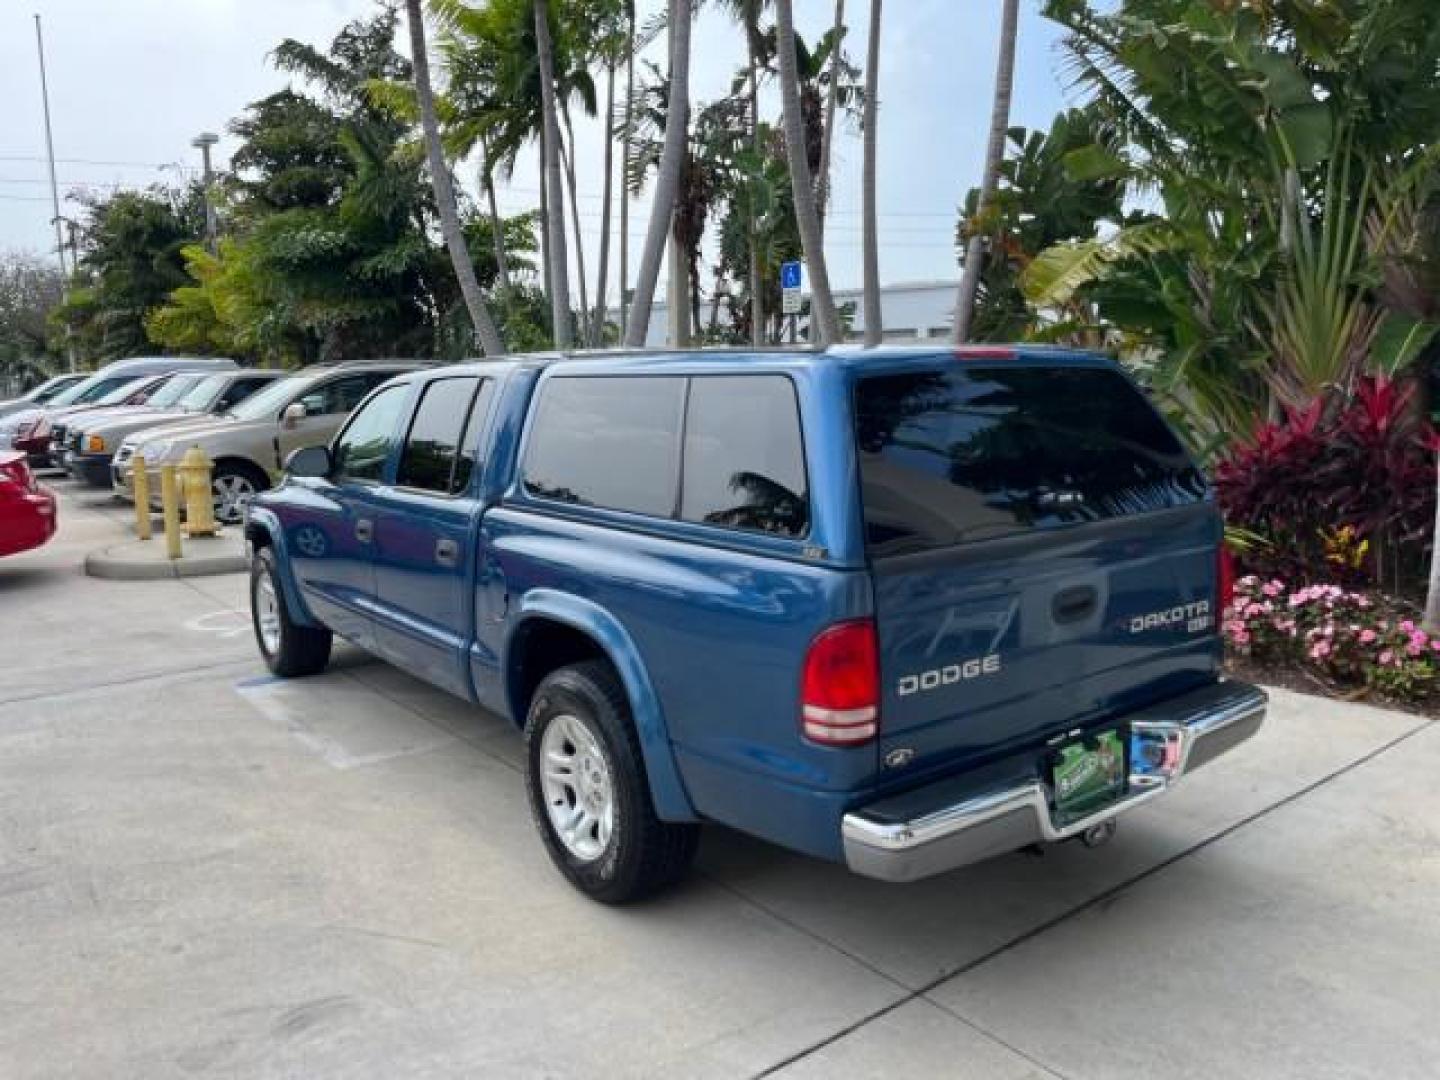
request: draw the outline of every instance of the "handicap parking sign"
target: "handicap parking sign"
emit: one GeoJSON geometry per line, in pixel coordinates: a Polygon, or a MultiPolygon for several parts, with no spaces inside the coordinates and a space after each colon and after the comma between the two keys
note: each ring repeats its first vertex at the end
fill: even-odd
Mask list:
{"type": "Polygon", "coordinates": [[[781,263],[782,314],[798,314],[802,308],[803,274],[803,264],[799,260],[781,263]]]}

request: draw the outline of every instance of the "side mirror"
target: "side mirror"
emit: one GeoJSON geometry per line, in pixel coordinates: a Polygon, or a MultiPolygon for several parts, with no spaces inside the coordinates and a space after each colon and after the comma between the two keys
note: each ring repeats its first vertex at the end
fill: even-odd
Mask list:
{"type": "Polygon", "coordinates": [[[289,404],[282,413],[282,423],[287,428],[292,428],[307,417],[308,412],[303,402],[296,401],[289,404]]]}
{"type": "Polygon", "coordinates": [[[323,478],[329,476],[332,466],[332,459],[328,448],[324,446],[311,446],[295,450],[289,455],[284,464],[285,473],[289,476],[307,478],[323,478]]]}

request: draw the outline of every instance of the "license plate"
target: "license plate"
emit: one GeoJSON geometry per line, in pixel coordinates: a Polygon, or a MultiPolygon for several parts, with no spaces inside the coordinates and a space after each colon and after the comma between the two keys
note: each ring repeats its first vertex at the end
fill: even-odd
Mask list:
{"type": "Polygon", "coordinates": [[[1057,817],[1062,825],[1092,814],[1118,800],[1124,793],[1126,774],[1124,744],[1119,731],[1109,730],[1093,735],[1057,750],[1052,769],[1052,777],[1057,817]]]}

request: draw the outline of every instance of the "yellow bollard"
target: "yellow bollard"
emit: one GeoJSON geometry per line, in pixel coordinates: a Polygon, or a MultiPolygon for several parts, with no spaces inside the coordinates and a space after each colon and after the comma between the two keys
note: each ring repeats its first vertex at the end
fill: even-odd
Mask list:
{"type": "Polygon", "coordinates": [[[167,557],[172,560],[181,558],[182,553],[181,542],[179,497],[177,481],[177,467],[173,465],[161,465],[161,489],[166,549],[167,557]]]}
{"type": "Polygon", "coordinates": [[[213,513],[213,498],[211,474],[212,465],[200,447],[192,446],[184,455],[178,468],[182,479],[182,486],[185,505],[185,533],[191,537],[216,535],[218,530],[213,513]]]}
{"type": "Polygon", "coordinates": [[[152,529],[149,485],[146,460],[143,456],[137,455],[132,459],[133,495],[135,500],[137,537],[142,540],[149,540],[152,536],[152,529]]]}

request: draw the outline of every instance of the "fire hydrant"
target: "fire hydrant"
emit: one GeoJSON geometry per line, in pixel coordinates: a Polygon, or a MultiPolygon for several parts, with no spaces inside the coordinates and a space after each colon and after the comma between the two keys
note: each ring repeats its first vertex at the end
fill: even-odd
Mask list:
{"type": "Polygon", "coordinates": [[[185,532],[189,537],[217,535],[218,530],[213,514],[212,464],[200,447],[192,446],[184,455],[178,468],[181,478],[186,508],[185,532]]]}

